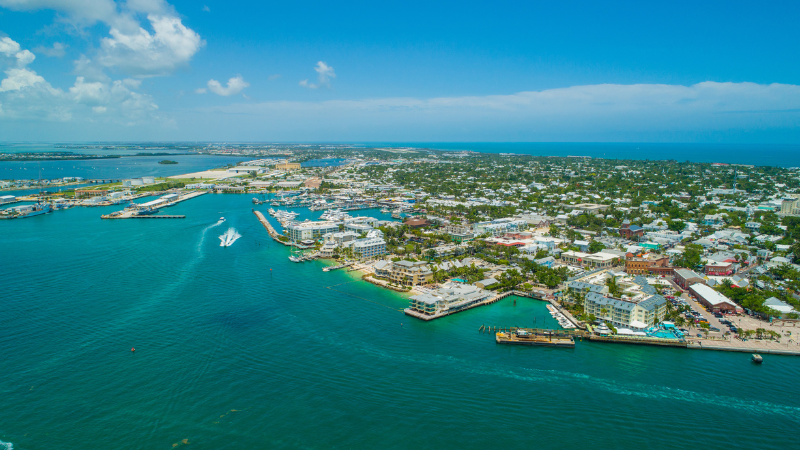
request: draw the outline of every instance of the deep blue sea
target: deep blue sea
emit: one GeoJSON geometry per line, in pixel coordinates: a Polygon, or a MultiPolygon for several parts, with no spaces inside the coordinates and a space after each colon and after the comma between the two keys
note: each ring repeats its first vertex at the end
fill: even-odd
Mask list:
{"type": "MultiPolygon", "coordinates": [[[[491,335],[477,332],[481,325],[529,326],[551,320],[542,301],[512,298],[425,324],[402,314],[407,298],[360,281],[356,272],[322,272],[324,262],[291,263],[288,248],[272,242],[252,212],[251,195],[208,194],[164,210],[187,218],[172,220],[102,220],[100,216],[119,207],[75,208],[32,218],[0,221],[0,439],[17,450],[286,449],[447,449],[527,448],[578,449],[744,448],[786,450],[796,447],[800,420],[800,358],[766,355],[763,366],[752,365],[747,354],[578,342],[574,349],[522,348],[497,345],[491,335]],[[230,247],[221,247],[219,237],[231,227],[242,236],[230,247]]],[[[322,214],[301,210],[301,220],[322,214]]]]}

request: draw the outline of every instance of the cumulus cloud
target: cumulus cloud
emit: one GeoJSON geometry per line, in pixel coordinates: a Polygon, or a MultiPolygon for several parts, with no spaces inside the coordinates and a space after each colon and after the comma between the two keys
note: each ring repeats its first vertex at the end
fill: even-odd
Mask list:
{"type": "MultiPolygon", "coordinates": [[[[208,81],[207,85],[209,91],[221,96],[228,96],[237,94],[250,85],[240,76],[237,76],[229,79],[225,88],[216,80],[212,79],[208,81]]],[[[205,93],[205,89],[202,89],[203,92],[195,91],[199,93],[205,93]]]]}
{"type": "Polygon", "coordinates": [[[163,0],[128,0],[124,2],[116,3],[112,0],[0,0],[0,5],[15,10],[29,10],[52,9],[64,14],[64,19],[80,27],[88,26],[100,21],[109,27],[109,36],[101,40],[97,54],[90,60],[103,67],[117,70],[128,75],[140,77],[166,75],[187,64],[205,43],[197,33],[184,25],[172,6],[163,0]],[[141,15],[145,15],[149,25],[147,30],[140,21],[141,15]]]}
{"type": "Polygon", "coordinates": [[[158,107],[150,96],[136,91],[140,87],[141,81],[134,79],[124,79],[111,82],[107,79],[97,80],[89,80],[79,76],[72,87],[65,91],[54,87],[41,76],[26,66],[34,61],[35,55],[27,49],[21,49],[19,44],[9,38],[2,38],[0,42],[0,54],[11,60],[12,55],[17,65],[4,71],[5,76],[0,82],[0,103],[2,107],[0,114],[5,119],[33,119],[63,121],[76,120],[91,120],[99,114],[107,117],[104,121],[129,124],[161,121],[156,114],[158,107]]]}
{"type": "Polygon", "coordinates": [[[0,41],[0,52],[6,56],[10,56],[15,54],[20,51],[20,45],[8,37],[3,37],[0,41]]]}
{"type": "Polygon", "coordinates": [[[6,77],[0,83],[0,92],[16,91],[39,84],[46,84],[45,79],[29,69],[21,68],[22,69],[16,68],[5,71],[6,77]]]}
{"type": "Polygon", "coordinates": [[[314,69],[318,74],[318,80],[317,84],[311,83],[310,84],[308,79],[303,80],[299,82],[299,85],[305,87],[312,89],[316,89],[322,86],[330,87],[330,78],[335,78],[336,76],[333,68],[322,61],[318,61],[318,62],[314,69]]]}
{"type": "Polygon", "coordinates": [[[43,54],[49,57],[63,57],[66,52],[66,45],[59,42],[56,42],[50,47],[39,46],[34,48],[34,52],[43,54]]]}
{"type": "Polygon", "coordinates": [[[35,59],[35,55],[27,49],[21,49],[20,44],[7,37],[0,39],[0,54],[9,57],[14,56],[16,59],[16,63],[18,67],[22,68],[32,63],[35,59]]]}
{"type": "Polygon", "coordinates": [[[711,133],[752,132],[769,129],[796,130],[800,111],[800,86],[783,84],[725,83],[708,81],[688,86],[652,84],[623,85],[603,84],[524,92],[501,95],[428,98],[376,98],[357,100],[335,100],[319,102],[273,102],[230,105],[210,108],[205,110],[253,117],[260,124],[269,124],[270,131],[284,133],[282,139],[296,139],[305,134],[316,139],[410,139],[425,140],[452,139],[457,135],[469,140],[613,140],[650,139],[654,136],[678,136],[688,140],[693,133],[711,133]],[[342,134],[344,130],[357,130],[358,134],[342,134]],[[363,130],[376,130],[376,135],[363,130]],[[296,135],[285,135],[293,130],[296,135]]]}
{"type": "Polygon", "coordinates": [[[102,65],[112,68],[117,68],[126,73],[136,76],[152,76],[169,74],[178,68],[187,65],[190,60],[205,43],[197,33],[183,25],[179,18],[166,16],[147,15],[154,32],[151,33],[141,27],[133,33],[128,33],[120,29],[114,28],[110,30],[111,37],[102,39],[99,60],[102,65]]]}

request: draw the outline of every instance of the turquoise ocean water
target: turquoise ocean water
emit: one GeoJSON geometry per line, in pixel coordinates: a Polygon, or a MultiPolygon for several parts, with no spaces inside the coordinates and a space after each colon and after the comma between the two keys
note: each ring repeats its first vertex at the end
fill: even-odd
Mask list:
{"type": "Polygon", "coordinates": [[[762,366],[751,365],[748,354],[579,343],[574,350],[497,346],[491,335],[478,333],[480,325],[531,325],[550,319],[543,303],[527,299],[507,300],[425,324],[402,315],[405,297],[359,281],[355,273],[321,271],[323,262],[290,263],[288,249],[271,242],[252,213],[251,196],[207,194],[164,211],[188,216],[181,220],[101,220],[99,216],[116,208],[75,208],[33,218],[0,222],[0,439],[17,450],[54,449],[396,449],[419,448],[458,449],[514,448],[603,449],[631,448],[796,449],[796,431],[800,425],[800,358],[767,356],[762,366]],[[242,237],[230,247],[220,247],[218,237],[232,226],[242,237]]]}

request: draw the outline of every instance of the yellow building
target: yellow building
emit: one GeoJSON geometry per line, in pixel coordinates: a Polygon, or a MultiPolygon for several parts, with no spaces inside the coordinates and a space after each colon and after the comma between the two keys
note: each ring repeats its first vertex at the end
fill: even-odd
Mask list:
{"type": "Polygon", "coordinates": [[[289,162],[285,163],[278,164],[274,167],[278,170],[290,171],[291,170],[298,170],[302,167],[300,163],[287,163],[289,162]]]}

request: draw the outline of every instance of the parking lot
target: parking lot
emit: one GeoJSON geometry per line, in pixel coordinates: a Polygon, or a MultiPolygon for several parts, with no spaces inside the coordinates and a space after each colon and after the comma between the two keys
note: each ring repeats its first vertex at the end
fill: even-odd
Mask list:
{"type": "MultiPolygon", "coordinates": [[[[747,315],[731,315],[729,316],[723,316],[722,320],[727,320],[736,327],[737,330],[754,330],[761,328],[768,330],[775,331],[781,334],[780,347],[800,347],[800,327],[788,326],[776,326],[760,318],[747,315]]],[[[724,324],[720,322],[721,319],[714,316],[711,312],[707,311],[697,302],[688,295],[684,293],[681,297],[690,307],[708,321],[710,327],[719,329],[721,331],[709,331],[708,338],[715,340],[724,340],[739,343],[744,342],[735,338],[735,333],[731,332],[728,324],[724,324]]],[[[690,329],[690,336],[692,340],[705,340],[705,334],[699,326],[696,325],[690,329]],[[699,333],[702,337],[697,337],[699,333]]],[[[751,338],[748,342],[755,344],[759,342],[776,342],[765,340],[761,341],[751,338]]]]}

